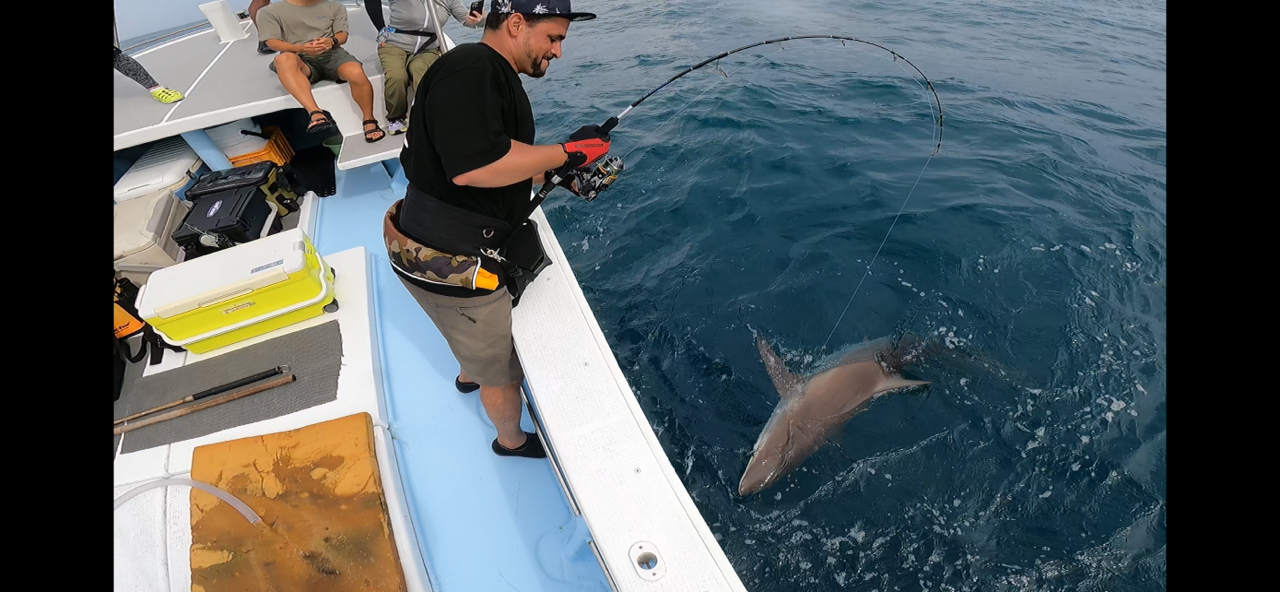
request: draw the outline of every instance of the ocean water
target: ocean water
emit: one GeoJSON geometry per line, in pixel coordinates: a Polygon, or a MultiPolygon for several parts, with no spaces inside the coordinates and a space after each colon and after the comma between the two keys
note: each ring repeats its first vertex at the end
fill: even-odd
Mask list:
{"type": "Polygon", "coordinates": [[[612,189],[590,204],[559,191],[543,206],[571,265],[641,406],[696,503],[749,590],[1164,590],[1166,566],[1166,282],[1166,3],[1135,0],[822,2],[578,0],[601,18],[576,24],[545,78],[525,82],[538,120],[538,142],[559,142],[580,125],[602,122],[677,72],[722,51],[785,35],[836,34],[874,41],[909,59],[933,81],[945,114],[941,151],[930,160],[937,132],[930,94],[903,64],[869,45],[810,39],[748,50],[682,78],[637,107],[614,132],[614,151],[627,167],[612,189]],[[742,499],[735,490],[757,436],[778,400],[754,345],[753,330],[766,337],[798,374],[810,371],[830,352],[862,341],[909,332],[930,338],[942,350],[906,372],[932,385],[877,399],[799,469],[763,493],[742,499]]]}

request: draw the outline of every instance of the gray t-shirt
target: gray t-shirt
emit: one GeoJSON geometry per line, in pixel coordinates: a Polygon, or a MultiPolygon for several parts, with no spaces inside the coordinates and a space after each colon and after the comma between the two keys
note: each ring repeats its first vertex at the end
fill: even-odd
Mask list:
{"type": "Polygon", "coordinates": [[[323,0],[310,6],[299,6],[285,1],[275,2],[259,10],[257,17],[258,38],[262,41],[276,39],[295,44],[305,43],[319,37],[334,35],[339,32],[348,31],[347,9],[342,3],[329,0],[323,0]]]}
{"type": "MultiPolygon", "coordinates": [[[[385,0],[389,3],[390,18],[387,24],[394,29],[435,32],[427,15],[426,4],[431,3],[436,11],[434,16],[443,33],[447,18],[451,16],[465,27],[476,29],[484,27],[484,20],[469,25],[466,20],[469,13],[470,0],[385,0]]],[[[424,44],[425,37],[401,33],[388,33],[380,30],[377,41],[395,46],[411,54],[415,54],[423,50],[438,48],[440,43],[424,44]]],[[[366,2],[378,2],[381,0],[366,0],[366,2]]]]}

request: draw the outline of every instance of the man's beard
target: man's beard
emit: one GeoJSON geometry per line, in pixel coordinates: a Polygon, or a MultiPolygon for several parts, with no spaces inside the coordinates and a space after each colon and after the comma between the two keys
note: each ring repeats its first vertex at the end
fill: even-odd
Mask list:
{"type": "MultiPolygon", "coordinates": [[[[546,71],[542,65],[543,56],[534,56],[530,47],[527,43],[525,46],[526,54],[529,59],[529,71],[527,75],[534,78],[544,77],[546,71]]],[[[548,64],[549,64],[551,58],[547,58],[548,64]]]]}
{"type": "Polygon", "coordinates": [[[542,66],[543,57],[536,57],[531,60],[530,72],[528,76],[535,78],[543,77],[547,71],[542,66]]]}

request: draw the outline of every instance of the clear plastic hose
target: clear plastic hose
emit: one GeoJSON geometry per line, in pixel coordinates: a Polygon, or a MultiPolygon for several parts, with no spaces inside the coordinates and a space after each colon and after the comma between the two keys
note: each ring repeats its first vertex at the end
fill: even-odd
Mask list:
{"type": "Polygon", "coordinates": [[[215,496],[229,504],[245,517],[252,524],[257,524],[262,522],[261,518],[243,502],[227,492],[209,484],[188,479],[178,478],[170,478],[150,482],[131,490],[115,500],[114,509],[118,508],[130,499],[141,493],[151,489],[172,485],[184,485],[199,489],[215,496]]]}

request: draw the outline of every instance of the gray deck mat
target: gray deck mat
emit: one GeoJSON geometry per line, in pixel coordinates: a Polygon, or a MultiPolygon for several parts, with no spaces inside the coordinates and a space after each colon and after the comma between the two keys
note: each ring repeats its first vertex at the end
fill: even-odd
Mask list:
{"type": "Polygon", "coordinates": [[[345,135],[337,164],[344,164],[359,159],[391,151],[398,151],[404,148],[405,136],[401,135],[394,136],[386,132],[386,123],[379,122],[384,131],[384,137],[376,142],[367,142],[364,138],[363,130],[345,135]]]}
{"type": "MultiPolygon", "coordinates": [[[[118,446],[120,436],[124,437],[123,454],[187,440],[230,428],[292,413],[335,400],[342,357],[342,342],[337,319],[316,326],[286,334],[258,344],[147,377],[140,376],[146,360],[130,365],[120,399],[115,402],[113,419],[148,409],[284,364],[289,365],[297,380],[293,383],[119,435],[114,436],[113,444],[118,446]]],[[[176,409],[197,404],[189,403],[176,409]]]]}

